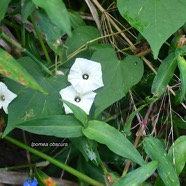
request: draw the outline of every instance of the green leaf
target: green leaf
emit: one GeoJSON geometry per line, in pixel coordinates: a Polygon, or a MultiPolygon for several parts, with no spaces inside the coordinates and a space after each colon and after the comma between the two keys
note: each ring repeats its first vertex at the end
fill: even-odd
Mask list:
{"type": "Polygon", "coordinates": [[[36,82],[36,81],[27,71],[24,67],[17,62],[11,55],[2,49],[0,47],[0,73],[6,77],[7,77],[21,84],[32,88],[36,90],[38,90],[46,94],[48,93],[36,82]]]}
{"type": "Polygon", "coordinates": [[[174,126],[182,129],[186,129],[186,121],[184,119],[175,117],[173,119],[174,126]]]}
{"type": "Polygon", "coordinates": [[[63,1],[61,0],[44,0],[46,1],[40,0],[32,0],[34,4],[35,4],[43,8],[46,12],[48,16],[55,25],[56,25],[70,36],[71,36],[71,28],[70,21],[69,17],[68,12],[63,1]]]}
{"type": "Polygon", "coordinates": [[[62,100],[72,111],[75,117],[76,117],[85,127],[88,120],[87,115],[80,107],[79,107],[65,100],[62,100]]]}
{"type": "Polygon", "coordinates": [[[48,93],[48,95],[45,95],[37,91],[27,88],[24,87],[15,82],[8,79],[4,80],[5,84],[10,88],[10,90],[17,94],[18,96],[10,105],[8,109],[9,109],[8,123],[4,133],[4,136],[8,134],[11,130],[15,128],[15,126],[26,121],[30,120],[49,116],[53,115],[57,115],[64,114],[64,111],[62,105],[62,101],[60,100],[60,96],[59,91],[68,85],[67,81],[66,76],[62,76],[44,77],[41,71],[41,70],[40,66],[33,61],[33,60],[28,57],[24,57],[19,59],[19,63],[24,66],[27,70],[28,72],[32,73],[32,76],[36,79],[39,84],[39,86],[43,87],[48,93]]]}
{"type": "Polygon", "coordinates": [[[153,186],[165,186],[165,185],[161,178],[159,177],[161,176],[157,176],[155,182],[153,186]]]}
{"type": "MultiPolygon", "coordinates": [[[[68,52],[67,50],[68,55],[73,53],[74,52],[79,48],[88,42],[95,39],[95,38],[100,37],[100,33],[99,32],[95,27],[91,26],[81,26],[77,28],[72,32],[72,37],[68,37],[65,43],[65,44],[68,48],[68,52]]],[[[94,42],[97,43],[99,42],[94,42]]]]}
{"type": "Polygon", "coordinates": [[[35,10],[33,13],[35,23],[37,28],[40,33],[45,36],[46,41],[52,50],[56,53],[60,53],[62,49],[61,50],[62,44],[61,38],[62,34],[64,34],[60,28],[53,24],[45,12],[41,10],[35,10]]]}
{"type": "Polygon", "coordinates": [[[175,54],[171,53],[164,59],[158,69],[157,75],[155,77],[153,81],[151,91],[154,96],[157,97],[161,96],[164,92],[169,82],[173,76],[175,69],[177,65],[177,62],[175,54]]]}
{"type": "Polygon", "coordinates": [[[102,66],[102,70],[104,87],[96,91],[97,95],[95,99],[95,104],[96,108],[95,113],[95,117],[97,117],[103,110],[117,101],[124,97],[131,88],[140,81],[143,75],[144,70],[143,63],[140,58],[139,58],[135,56],[128,56],[123,60],[119,60],[116,55],[114,48],[110,48],[106,47],[108,48],[101,48],[95,52],[92,56],[91,60],[95,61],[100,62],[102,66]]]}
{"type": "Polygon", "coordinates": [[[153,160],[157,160],[159,163],[157,170],[159,175],[163,181],[165,185],[166,186],[179,186],[179,180],[177,175],[173,167],[173,165],[168,155],[165,150],[161,141],[153,137],[149,136],[145,138],[144,143],[145,150],[149,157],[153,160]]]}
{"type": "Polygon", "coordinates": [[[185,165],[186,159],[186,136],[180,136],[174,143],[170,148],[168,154],[170,158],[171,159],[175,162],[175,166],[177,174],[179,175],[182,171],[185,165]]]}
{"type": "Polygon", "coordinates": [[[54,136],[64,138],[71,138],[78,137],[82,136],[82,126],[80,122],[73,116],[67,115],[53,115],[55,116],[51,116],[43,118],[29,120],[20,124],[17,125],[16,128],[19,128],[26,131],[37,134],[44,135],[54,136]]]}
{"type": "Polygon", "coordinates": [[[0,23],[2,21],[6,13],[8,7],[8,3],[9,4],[11,0],[1,0],[0,3],[1,10],[0,13],[0,23]]]}
{"type": "Polygon", "coordinates": [[[141,110],[146,106],[148,105],[146,104],[144,105],[142,105],[131,114],[126,122],[124,126],[124,133],[127,135],[131,135],[130,129],[131,131],[131,125],[133,120],[137,113],[141,110]]]}
{"type": "Polygon", "coordinates": [[[22,4],[21,9],[22,7],[21,11],[21,15],[22,21],[24,23],[30,15],[34,9],[35,7],[35,6],[32,1],[28,0],[24,0],[23,2],[22,0],[22,4]]]}
{"type": "Polygon", "coordinates": [[[186,92],[186,61],[182,56],[178,55],[177,57],[178,67],[180,72],[181,84],[181,91],[179,97],[177,98],[177,102],[179,103],[183,102],[184,98],[185,100],[186,92]]]}
{"type": "MultiPolygon", "coordinates": [[[[102,185],[106,185],[103,183],[105,183],[103,170],[100,165],[99,167],[94,164],[93,163],[89,161],[89,162],[84,161],[84,157],[83,159],[81,155],[77,162],[77,169],[81,172],[85,173],[87,175],[91,175],[92,178],[102,183],[104,184],[102,185]]],[[[88,183],[83,181],[84,180],[80,180],[81,186],[89,186],[89,184],[88,183]]]]}
{"type": "Polygon", "coordinates": [[[94,141],[87,138],[83,136],[82,137],[76,138],[72,138],[70,139],[77,149],[81,152],[87,162],[89,159],[92,162],[97,166],[99,165],[100,159],[99,154],[97,150],[97,143],[94,141]]]}
{"type": "Polygon", "coordinates": [[[81,17],[79,13],[75,11],[71,10],[69,10],[68,13],[69,13],[69,17],[71,22],[72,28],[75,29],[81,26],[85,26],[86,25],[84,21],[81,17]]]}
{"type": "Polygon", "coordinates": [[[181,1],[169,0],[128,0],[122,1],[124,0],[117,0],[117,4],[120,14],[135,28],[146,38],[150,45],[152,49],[154,56],[154,58],[157,58],[160,48],[165,41],[184,24],[186,20],[185,16],[185,12],[186,2],[182,0],[181,1]]]}
{"type": "Polygon", "coordinates": [[[36,169],[35,172],[35,177],[36,177],[38,182],[40,186],[52,185],[53,186],[59,186],[54,180],[45,173],[43,171],[39,170],[36,169]]]}
{"type": "Polygon", "coordinates": [[[146,164],[141,166],[142,167],[135,169],[137,170],[134,170],[129,173],[124,177],[123,177],[118,181],[112,185],[115,186],[138,186],[142,183],[153,174],[156,169],[158,165],[158,162],[157,161],[153,161],[151,162],[146,164]]]}
{"type": "Polygon", "coordinates": [[[84,135],[88,138],[96,141],[102,144],[104,144],[112,151],[117,154],[121,156],[129,159],[141,165],[144,164],[144,161],[139,153],[134,146],[123,134],[113,127],[104,122],[93,120],[88,122],[88,127],[83,129],[83,131],[84,135]]]}

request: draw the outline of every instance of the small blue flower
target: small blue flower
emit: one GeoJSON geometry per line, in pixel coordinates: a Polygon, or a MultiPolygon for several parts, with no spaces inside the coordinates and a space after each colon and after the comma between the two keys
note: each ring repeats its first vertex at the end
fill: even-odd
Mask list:
{"type": "Polygon", "coordinates": [[[37,180],[35,179],[29,178],[24,182],[23,186],[37,186],[38,184],[37,180]]]}

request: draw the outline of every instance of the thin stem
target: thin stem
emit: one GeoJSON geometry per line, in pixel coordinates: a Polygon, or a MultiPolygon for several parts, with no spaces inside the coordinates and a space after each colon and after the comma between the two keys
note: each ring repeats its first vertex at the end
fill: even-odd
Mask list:
{"type": "MultiPolygon", "coordinates": [[[[145,125],[142,123],[138,130],[136,134],[136,137],[134,142],[134,146],[137,147],[138,144],[141,137],[142,136],[146,126],[148,124],[147,121],[150,114],[151,113],[154,102],[152,102],[149,107],[146,113],[144,120],[142,122],[144,121],[146,123],[145,125]]],[[[130,166],[131,162],[132,161],[128,160],[124,169],[122,176],[123,177],[126,175],[130,166]]]]}
{"type": "Polygon", "coordinates": [[[0,168],[0,171],[8,171],[18,169],[24,168],[39,167],[43,167],[48,166],[49,162],[48,161],[44,161],[42,162],[29,164],[23,165],[13,166],[0,168]]]}
{"type": "Polygon", "coordinates": [[[80,52],[85,50],[86,48],[87,50],[87,46],[95,42],[108,37],[112,37],[112,36],[120,34],[122,32],[126,31],[126,28],[125,30],[121,30],[117,32],[110,34],[99,37],[87,42],[80,47],[72,53],[69,55],[67,57],[68,61],[70,59],[80,52]]]}
{"type": "Polygon", "coordinates": [[[8,42],[17,48],[18,48],[22,53],[24,48],[17,42],[11,38],[3,32],[2,31],[1,29],[0,32],[0,36],[8,42]]]}
{"type": "Polygon", "coordinates": [[[0,30],[0,36],[8,42],[17,48],[22,52],[23,52],[29,56],[42,67],[43,71],[44,69],[46,73],[50,75],[52,75],[52,72],[44,65],[31,53],[25,48],[24,48],[17,42],[11,38],[9,37],[4,33],[0,30]]]}
{"type": "Polygon", "coordinates": [[[25,23],[22,24],[21,34],[22,42],[22,46],[25,47],[25,23]]]}
{"type": "MultiPolygon", "coordinates": [[[[75,176],[79,178],[92,185],[99,186],[105,186],[105,185],[91,178],[84,174],[61,162],[48,155],[44,154],[44,153],[37,150],[13,138],[9,136],[5,136],[4,139],[24,149],[44,159],[51,163],[52,163],[60,168],[61,168],[75,176]]],[[[3,133],[0,133],[0,137],[2,134],[3,133]]]]}
{"type": "Polygon", "coordinates": [[[134,45],[130,40],[124,33],[125,32],[121,32],[121,30],[118,26],[112,19],[106,11],[97,0],[92,0],[93,2],[102,13],[104,13],[107,18],[110,22],[115,28],[119,33],[120,31],[120,33],[122,36],[127,42],[131,47],[134,51],[136,47],[134,45]]]}
{"type": "Polygon", "coordinates": [[[47,74],[52,75],[52,72],[44,65],[33,55],[32,56],[32,52],[31,54],[27,49],[24,49],[23,52],[29,56],[36,62],[38,62],[36,63],[42,67],[42,68],[47,74]]]}
{"type": "Polygon", "coordinates": [[[57,63],[58,57],[59,56],[55,55],[55,75],[57,72],[58,68],[57,63]]]}
{"type": "Polygon", "coordinates": [[[30,17],[33,25],[36,33],[39,41],[42,49],[46,58],[47,62],[51,63],[51,59],[50,58],[47,50],[45,46],[40,33],[37,28],[34,20],[32,14],[30,17]]]}

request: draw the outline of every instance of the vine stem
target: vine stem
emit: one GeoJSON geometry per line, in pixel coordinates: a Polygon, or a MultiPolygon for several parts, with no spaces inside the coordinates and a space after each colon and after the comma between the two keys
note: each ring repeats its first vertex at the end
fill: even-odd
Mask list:
{"type": "MultiPolygon", "coordinates": [[[[64,170],[81,179],[90,184],[96,186],[105,186],[105,185],[80,172],[65,164],[57,160],[52,157],[37,150],[17,140],[9,136],[5,136],[4,139],[24,149],[42,158],[64,170]]],[[[2,135],[2,133],[0,133],[0,138],[2,135]]]]}
{"type": "MultiPolygon", "coordinates": [[[[149,107],[147,111],[144,119],[143,120],[141,125],[138,130],[136,134],[136,137],[134,142],[134,146],[137,147],[138,144],[141,137],[142,136],[145,129],[148,123],[147,120],[148,122],[148,118],[152,110],[152,109],[154,102],[152,102],[149,107]]],[[[131,163],[131,160],[127,160],[126,165],[123,172],[122,177],[124,177],[127,173],[131,163]]]]}
{"type": "Polygon", "coordinates": [[[37,62],[38,66],[39,64],[40,66],[47,74],[52,75],[52,72],[44,65],[30,52],[25,48],[24,48],[17,42],[8,36],[0,30],[0,36],[8,42],[14,46],[22,52],[23,52],[29,56],[36,62],[37,62]]]}
{"type": "Polygon", "coordinates": [[[42,39],[41,35],[36,26],[33,16],[31,15],[30,17],[33,25],[36,33],[41,46],[47,61],[47,62],[51,63],[51,61],[48,53],[44,43],[42,39]]]}
{"type": "MultiPolygon", "coordinates": [[[[110,22],[115,28],[122,36],[127,42],[130,46],[132,50],[135,50],[136,48],[135,46],[130,40],[118,26],[109,15],[107,12],[97,0],[92,0],[92,1],[101,12],[101,13],[105,14],[105,15],[110,22]]],[[[156,74],[157,74],[157,72],[149,60],[148,60],[143,56],[140,54],[140,56],[139,55],[139,54],[136,55],[140,57],[142,58],[142,59],[149,68],[156,74]]],[[[168,85],[167,87],[174,96],[176,96],[176,94],[172,88],[168,85]]],[[[186,109],[186,105],[183,103],[180,104],[185,108],[183,109],[186,109]]],[[[145,56],[146,52],[147,52],[147,53],[151,51],[146,51],[144,54],[145,56]]]]}
{"type": "Polygon", "coordinates": [[[97,0],[92,0],[92,1],[103,14],[105,14],[105,15],[110,22],[116,29],[119,33],[120,31],[120,33],[125,40],[126,40],[133,50],[136,48],[134,45],[130,40],[124,33],[124,32],[121,31],[121,30],[117,25],[112,19],[106,11],[97,0]]]}

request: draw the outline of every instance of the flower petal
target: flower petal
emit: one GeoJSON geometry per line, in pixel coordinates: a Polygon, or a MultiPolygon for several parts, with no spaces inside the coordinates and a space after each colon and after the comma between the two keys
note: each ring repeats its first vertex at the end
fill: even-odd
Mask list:
{"type": "Polygon", "coordinates": [[[36,179],[28,178],[25,182],[24,180],[23,186],[37,186],[38,184],[37,180],[36,179]]]}
{"type": "MultiPolygon", "coordinates": [[[[91,107],[93,103],[94,99],[96,95],[97,94],[91,91],[84,94],[79,93],[75,90],[73,86],[70,86],[65,88],[60,91],[60,94],[62,98],[63,99],[75,105],[80,107],[81,109],[85,111],[88,116],[91,107]],[[80,99],[79,100],[79,102],[75,101],[76,98],[80,99]]],[[[62,104],[64,105],[65,112],[66,114],[71,113],[72,113],[72,111],[66,104],[62,104]]]]}
{"type": "Polygon", "coordinates": [[[100,63],[89,60],[82,58],[77,58],[71,68],[68,76],[68,80],[73,86],[76,90],[78,92],[87,92],[95,90],[103,86],[104,86],[102,78],[102,74],[101,65],[100,63]],[[84,79],[83,76],[84,75],[88,75],[88,79],[84,79]]]}
{"type": "Polygon", "coordinates": [[[8,114],[8,107],[9,105],[12,101],[14,99],[18,96],[17,95],[10,91],[4,83],[0,82],[0,109],[2,106],[6,114],[8,114]]]}

